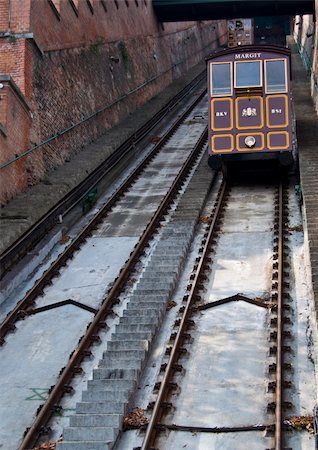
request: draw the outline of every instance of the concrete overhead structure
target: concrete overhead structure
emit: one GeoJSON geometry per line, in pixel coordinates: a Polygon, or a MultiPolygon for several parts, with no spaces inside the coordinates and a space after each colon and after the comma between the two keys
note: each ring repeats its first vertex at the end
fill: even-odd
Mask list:
{"type": "Polygon", "coordinates": [[[243,1],[239,0],[153,0],[153,6],[158,20],[162,22],[170,22],[194,20],[208,20],[223,19],[239,17],[247,17],[266,16],[271,15],[275,16],[284,15],[309,14],[313,14],[314,10],[314,0],[247,0],[243,1]]]}

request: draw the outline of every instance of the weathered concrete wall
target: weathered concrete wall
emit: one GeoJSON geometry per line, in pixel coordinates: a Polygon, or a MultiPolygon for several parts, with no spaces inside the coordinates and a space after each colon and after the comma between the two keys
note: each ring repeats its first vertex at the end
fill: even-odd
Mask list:
{"type": "MultiPolygon", "coordinates": [[[[93,140],[155,95],[201,59],[218,45],[218,37],[225,34],[225,23],[187,22],[176,24],[158,24],[149,0],[89,0],[0,0],[1,19],[0,24],[0,72],[11,76],[31,106],[32,117],[27,142],[23,139],[17,140],[12,129],[4,138],[7,159],[20,154],[31,146],[39,143],[79,122],[101,109],[105,108],[102,112],[41,148],[33,152],[18,165],[14,164],[0,172],[2,178],[0,200],[4,202],[18,192],[40,179],[46,171],[62,163],[83,146],[93,140]],[[18,171],[21,175],[18,183],[13,182],[18,171]]],[[[6,106],[8,114],[13,105],[7,101],[6,106]]]]}
{"type": "MultiPolygon", "coordinates": [[[[311,93],[313,97],[315,108],[318,114],[318,22],[313,22],[313,16],[309,15],[303,16],[296,16],[295,20],[294,33],[295,39],[298,45],[301,57],[311,78],[311,93]]],[[[315,0],[316,18],[318,13],[318,0],[315,0]]]]}

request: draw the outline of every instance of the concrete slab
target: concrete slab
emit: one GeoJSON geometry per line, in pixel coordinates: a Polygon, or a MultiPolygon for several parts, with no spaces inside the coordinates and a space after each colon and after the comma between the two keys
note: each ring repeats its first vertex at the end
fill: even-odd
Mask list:
{"type": "Polygon", "coordinates": [[[18,332],[9,335],[6,343],[1,349],[0,418],[0,444],[5,449],[16,449],[26,427],[30,426],[39,405],[43,403],[47,397],[49,388],[55,384],[56,378],[60,370],[66,363],[70,354],[73,350],[87,324],[91,319],[91,313],[69,306],[63,308],[41,313],[18,323],[18,332]],[[41,325],[44,320],[46,324],[45,331],[41,325]],[[58,347],[59,353],[55,352],[58,347]],[[76,326],[72,326],[75,322],[76,326]]]}
{"type": "Polygon", "coordinates": [[[223,434],[200,433],[178,432],[169,432],[168,437],[164,440],[159,440],[159,448],[167,450],[171,449],[203,450],[245,450],[249,449],[258,450],[264,450],[264,448],[271,448],[273,445],[273,440],[264,436],[262,432],[231,433],[223,434]]]}

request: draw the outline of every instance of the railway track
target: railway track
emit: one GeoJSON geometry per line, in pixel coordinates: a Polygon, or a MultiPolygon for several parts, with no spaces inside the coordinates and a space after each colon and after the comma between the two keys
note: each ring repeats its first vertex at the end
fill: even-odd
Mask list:
{"type": "MultiPolygon", "coordinates": [[[[222,436],[222,448],[244,449],[249,441],[249,448],[266,448],[275,449],[296,448],[291,416],[297,414],[297,401],[295,397],[295,387],[300,382],[294,378],[296,369],[299,365],[293,329],[294,311],[297,307],[289,293],[290,259],[288,244],[289,239],[288,192],[281,182],[275,195],[274,188],[265,194],[276,207],[272,214],[252,210],[250,206],[241,207],[240,213],[244,216],[244,208],[260,217],[272,216],[271,239],[273,243],[272,268],[270,277],[268,258],[263,268],[258,267],[259,263],[255,262],[255,268],[266,273],[266,288],[255,296],[236,294],[215,300],[209,286],[213,283],[220,292],[227,291],[225,284],[218,284],[218,269],[212,267],[225,265],[220,253],[220,241],[225,242],[225,234],[231,227],[230,220],[235,218],[227,204],[238,202],[239,195],[230,200],[237,187],[228,188],[224,182],[221,187],[202,239],[191,275],[176,319],[171,328],[171,333],[154,390],[153,400],[149,402],[146,414],[149,418],[145,433],[140,432],[134,440],[131,435],[115,448],[120,450],[128,448],[126,442],[133,442],[131,448],[147,449],[194,448],[217,448],[217,436],[222,436]],[[256,381],[249,381],[255,377],[252,366],[260,364],[248,350],[236,357],[237,345],[244,347],[244,340],[238,344],[221,327],[232,329],[238,327],[237,338],[246,325],[245,333],[263,351],[261,364],[266,376],[255,389],[256,381]],[[244,323],[249,315],[253,324],[253,309],[260,310],[258,319],[267,324],[263,332],[263,343],[259,341],[259,326],[249,331],[249,326],[244,323]],[[232,365],[224,366],[224,361],[217,364],[222,345],[227,358],[242,358],[242,364],[232,361],[232,365]],[[233,408],[238,408],[238,416],[233,412],[228,413],[229,395],[223,390],[226,384],[233,396],[233,408]],[[250,404],[250,414],[242,409],[242,397],[246,391],[246,404],[253,398],[255,405],[250,404]],[[219,325],[225,314],[229,315],[231,320],[224,319],[224,325],[219,325]],[[249,311],[240,310],[239,304],[248,306],[249,311]],[[217,334],[224,333],[228,339],[223,341],[217,334]],[[237,393],[233,387],[236,383],[243,394],[237,393]],[[216,364],[207,369],[209,358],[216,364]],[[208,338],[216,341],[211,350],[208,338]],[[203,314],[210,318],[210,322],[204,323],[203,314]],[[141,446],[136,443],[142,439],[141,446]],[[211,317],[212,310],[216,318],[211,317]],[[251,393],[247,392],[251,384],[251,393]],[[208,301],[209,295],[214,300],[208,301]]],[[[261,243],[252,240],[251,244],[242,250],[239,243],[228,257],[242,260],[253,251],[257,254],[263,249],[261,243]]],[[[256,289],[252,280],[245,285],[245,292],[252,292],[256,289]]],[[[251,232],[247,216],[245,220],[246,233],[251,232]]],[[[252,201],[247,193],[241,190],[240,194],[247,197],[247,204],[252,201]]],[[[265,195],[257,192],[259,201],[265,195]]]]}
{"type": "Polygon", "coordinates": [[[160,141],[135,169],[131,174],[97,213],[77,236],[73,239],[71,243],[36,283],[26,294],[24,297],[8,315],[0,325],[0,345],[4,345],[5,337],[7,333],[15,330],[15,322],[26,317],[30,313],[29,309],[33,307],[37,297],[43,293],[43,289],[47,286],[58,273],[61,268],[65,266],[67,262],[74,254],[85,240],[91,235],[93,231],[101,222],[116,204],[121,197],[128,191],[131,185],[135,182],[142,172],[160,151],[169,139],[202,99],[205,94],[205,91],[194,100],[191,105],[175,122],[165,134],[160,141]]]}
{"type": "Polygon", "coordinates": [[[77,187],[73,189],[54,206],[51,210],[24,233],[4,251],[0,255],[1,278],[28,252],[41,240],[46,233],[68,214],[87,197],[89,193],[97,187],[114,169],[123,160],[139,145],[148,137],[150,132],[153,130],[195,90],[200,87],[205,80],[205,72],[202,72],[174,97],[169,102],[130,137],[108,158],[81,182],[77,187]]]}
{"type": "MultiPolygon", "coordinates": [[[[289,448],[291,431],[289,416],[298,411],[300,402],[295,393],[295,373],[299,364],[294,355],[305,351],[302,346],[297,349],[294,333],[295,307],[288,283],[288,211],[283,187],[246,187],[222,185],[211,216],[206,219],[212,182],[220,183],[207,168],[206,154],[205,101],[197,100],[190,115],[185,114],[183,123],[167,139],[165,144],[134,179],[127,180],[126,190],[119,191],[117,200],[107,206],[107,213],[93,220],[86,232],[80,235],[71,252],[59,258],[60,264],[46,274],[38,291],[31,288],[29,301],[19,304],[10,321],[9,315],[2,331],[2,360],[5,385],[0,388],[0,397],[8,399],[0,436],[11,430],[14,420],[14,433],[21,437],[22,428],[28,427],[19,448],[25,450],[44,440],[64,438],[57,446],[58,450],[86,450],[146,448],[183,448],[186,443],[197,449],[196,435],[201,437],[203,448],[210,448],[215,436],[231,440],[226,448],[246,449],[246,438],[253,448],[289,448]],[[127,443],[123,430],[124,416],[148,399],[150,403],[144,418],[150,418],[145,435],[142,430],[127,443]],[[240,408],[241,395],[245,395],[247,404],[255,401],[256,411],[249,407],[231,416],[223,406],[231,403],[227,395],[222,399],[227,377],[228,361],[223,367],[217,359],[226,352],[236,375],[227,385],[234,398],[232,407],[240,408]],[[142,385],[149,364],[161,371],[154,384],[156,395],[142,395],[141,403],[137,393],[151,390],[149,379],[142,385]],[[201,216],[208,225],[199,245],[194,245],[201,216]],[[168,327],[172,323],[167,349],[158,348],[158,340],[164,342],[161,329],[168,327]],[[189,269],[189,256],[193,245],[197,250],[195,265],[189,269]],[[185,289],[178,313],[173,299],[185,289]],[[49,365],[46,373],[37,375],[42,369],[37,360],[49,365]],[[238,358],[235,353],[248,342],[248,348],[238,358]],[[236,388],[235,381],[244,375],[248,379],[236,388]],[[190,270],[191,275],[184,289],[181,284],[190,270]],[[238,328],[237,340],[229,334],[238,328]],[[202,404],[196,413],[196,396],[202,404]],[[213,384],[220,372],[224,373],[222,379],[213,384]],[[250,267],[249,258],[254,258],[255,269],[250,267]],[[223,321],[229,328],[228,336],[223,329],[223,321]],[[206,333],[210,329],[218,331],[212,336],[206,333]],[[35,394],[25,398],[27,389],[35,394]],[[84,284],[75,289],[70,283],[84,284]],[[204,362],[214,360],[207,369],[204,362]],[[248,369],[238,363],[241,358],[248,369]],[[242,343],[240,333],[246,334],[242,343]],[[242,233],[236,239],[237,229],[242,233]],[[243,275],[249,269],[250,277],[243,275]],[[98,280],[100,288],[93,287],[98,280]]],[[[7,442],[2,439],[10,450],[18,446],[7,442]]]]}
{"type": "MultiPolygon", "coordinates": [[[[182,120],[190,123],[185,128],[192,126],[196,129],[191,138],[187,134],[187,142],[192,141],[195,145],[190,143],[180,156],[178,162],[172,157],[175,151],[173,147],[166,150],[166,155],[162,159],[173,160],[173,169],[164,168],[165,174],[159,188],[167,190],[167,182],[176,174],[176,178],[158,208],[151,206],[149,211],[151,218],[145,230],[119,274],[113,283],[106,296],[102,299],[100,307],[91,307],[88,302],[71,299],[60,301],[50,301],[50,289],[57,298],[60,293],[54,294],[54,287],[61,276],[67,271],[72,259],[76,259],[81,252],[81,247],[88,243],[91,234],[104,235],[105,211],[115,210],[118,206],[113,199],[106,209],[98,214],[84,231],[60,257],[52,267],[11,313],[2,324],[1,332],[3,348],[1,352],[10,353],[10,346],[19,336],[21,332],[32,318],[44,313],[48,314],[53,310],[67,306],[77,307],[94,315],[93,319],[87,326],[86,333],[81,336],[78,346],[71,354],[67,365],[61,369],[57,381],[49,390],[48,397],[44,405],[39,407],[33,425],[27,429],[20,449],[28,449],[36,442],[40,435],[44,435],[50,431],[46,425],[52,415],[61,410],[59,404],[60,400],[65,393],[73,393],[71,383],[74,376],[81,373],[84,360],[90,357],[92,350],[92,346],[101,340],[100,334],[108,327],[107,318],[114,313],[114,308],[127,280],[131,277],[131,272],[141,258],[155,231],[175,199],[200,155],[202,156],[202,149],[206,141],[206,128],[200,119],[187,118],[191,111],[195,114],[196,108],[201,112],[202,95],[178,122],[179,126],[182,120]],[[38,296],[43,296],[45,301],[42,306],[38,296]],[[156,210],[154,215],[150,214],[152,209],[156,210]],[[45,299],[49,293],[49,300],[45,299]],[[7,332],[16,331],[12,334],[7,332]],[[100,221],[103,216],[103,222],[100,221]]],[[[134,173],[135,185],[142,182],[140,175],[143,169],[147,175],[145,179],[153,178],[156,167],[152,168],[152,164],[160,157],[158,146],[156,152],[143,162],[138,172],[134,173]]],[[[164,139],[166,143],[170,136],[170,143],[177,139],[177,124],[164,139]]],[[[127,195],[123,196],[124,188],[116,194],[124,200],[127,195]]],[[[125,184],[125,189],[133,183],[132,177],[125,184]]],[[[45,321],[42,325],[43,330],[48,326],[45,321]]],[[[116,218],[116,210],[112,213],[116,218]]],[[[45,333],[38,330],[40,334],[45,333]]]]}

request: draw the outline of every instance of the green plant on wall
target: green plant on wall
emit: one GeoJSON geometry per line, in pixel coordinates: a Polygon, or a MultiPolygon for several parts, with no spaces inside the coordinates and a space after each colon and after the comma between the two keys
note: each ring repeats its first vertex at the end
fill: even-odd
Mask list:
{"type": "Polygon", "coordinates": [[[90,45],[90,49],[94,54],[98,55],[100,51],[100,46],[104,44],[104,38],[101,36],[97,37],[99,38],[95,42],[90,45]]]}
{"type": "Polygon", "coordinates": [[[124,42],[121,41],[119,44],[119,48],[124,65],[126,71],[128,69],[129,59],[129,55],[128,50],[124,42]]]}
{"type": "Polygon", "coordinates": [[[13,44],[16,43],[17,39],[17,37],[15,35],[11,34],[10,34],[8,39],[9,43],[13,44]]]}

